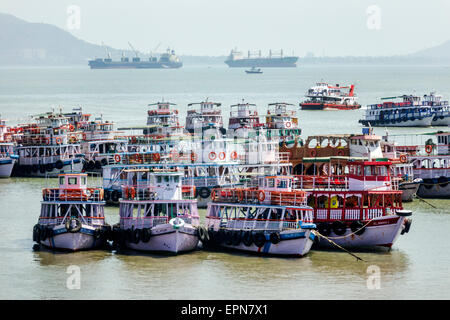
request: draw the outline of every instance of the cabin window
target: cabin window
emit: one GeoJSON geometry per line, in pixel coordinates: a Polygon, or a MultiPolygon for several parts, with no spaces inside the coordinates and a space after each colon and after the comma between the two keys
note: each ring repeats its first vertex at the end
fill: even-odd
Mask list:
{"type": "Polygon", "coordinates": [[[60,185],[63,185],[64,183],[64,177],[60,177],[60,182],[59,180],[60,185]]]}
{"type": "Polygon", "coordinates": [[[164,177],[164,182],[169,182],[169,177],[167,176],[164,177]]]}
{"type": "Polygon", "coordinates": [[[82,184],[85,185],[86,185],[86,177],[82,177],[82,184]]]}
{"type": "Polygon", "coordinates": [[[158,176],[157,177],[157,183],[161,183],[162,181],[162,177],[158,176]]]}
{"type": "Polygon", "coordinates": [[[366,166],[365,168],[364,166],[364,174],[365,176],[369,176],[373,174],[371,172],[371,168],[370,166],[366,166]]]}
{"type": "Polygon", "coordinates": [[[77,183],[77,178],[71,177],[73,178],[68,178],[68,184],[71,185],[76,185],[77,183]]]}
{"type": "Polygon", "coordinates": [[[179,182],[179,177],[177,176],[174,177],[174,182],[177,183],[179,182]]]}

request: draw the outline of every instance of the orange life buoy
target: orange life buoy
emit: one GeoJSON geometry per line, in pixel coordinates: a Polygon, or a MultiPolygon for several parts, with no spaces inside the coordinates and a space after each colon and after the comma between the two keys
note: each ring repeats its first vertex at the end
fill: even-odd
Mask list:
{"type": "Polygon", "coordinates": [[[190,157],[192,162],[193,162],[197,161],[197,155],[195,153],[191,153],[191,157],[190,157]]]}
{"type": "Polygon", "coordinates": [[[291,122],[289,121],[287,122],[286,123],[286,127],[289,128],[291,127],[291,122]]]}
{"type": "Polygon", "coordinates": [[[310,155],[312,157],[316,157],[317,153],[316,150],[312,149],[314,150],[311,150],[310,155]]]}
{"type": "Polygon", "coordinates": [[[62,139],[59,137],[58,136],[55,140],[56,144],[58,144],[58,145],[62,143],[62,139]]]}
{"type": "Polygon", "coordinates": [[[161,159],[159,158],[161,158],[159,153],[154,153],[153,156],[152,155],[154,161],[157,162],[161,159]]]}
{"type": "Polygon", "coordinates": [[[117,153],[114,157],[115,162],[117,163],[121,161],[121,156],[118,154],[117,153]]]}
{"type": "Polygon", "coordinates": [[[237,192],[237,196],[239,201],[242,201],[243,199],[243,191],[242,189],[238,189],[237,192]]]}
{"type": "Polygon", "coordinates": [[[261,189],[258,193],[258,199],[261,203],[262,202],[265,200],[265,192],[262,190],[261,189]]]}
{"type": "Polygon", "coordinates": [[[69,126],[70,133],[71,132],[73,132],[75,128],[74,127],[71,123],[69,126]]]}
{"type": "Polygon", "coordinates": [[[216,195],[216,191],[214,188],[211,194],[211,200],[214,201],[217,199],[216,195]]]}
{"type": "Polygon", "coordinates": [[[429,155],[432,151],[433,149],[433,146],[431,145],[426,145],[425,150],[429,155]]]}
{"type": "Polygon", "coordinates": [[[46,145],[49,145],[50,143],[50,138],[46,137],[45,140],[46,145]]]}
{"type": "Polygon", "coordinates": [[[231,158],[234,160],[236,160],[238,155],[237,154],[236,150],[235,152],[234,150],[231,154],[231,158]]]}
{"type": "Polygon", "coordinates": [[[134,187],[131,187],[130,190],[130,195],[131,199],[134,199],[136,195],[136,191],[134,187]]]}
{"type": "Polygon", "coordinates": [[[219,154],[219,158],[220,160],[224,160],[226,156],[225,152],[220,152],[219,154]]]}
{"type": "Polygon", "coordinates": [[[402,154],[399,158],[402,163],[406,163],[407,162],[407,158],[406,155],[402,154]]]}
{"type": "Polygon", "coordinates": [[[210,152],[208,157],[209,157],[210,160],[215,160],[217,156],[216,157],[216,153],[213,151],[214,152],[210,152]]]}

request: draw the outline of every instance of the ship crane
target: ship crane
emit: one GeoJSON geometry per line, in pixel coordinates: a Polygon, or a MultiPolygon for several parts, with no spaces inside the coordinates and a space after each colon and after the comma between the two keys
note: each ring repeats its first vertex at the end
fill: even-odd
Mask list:
{"type": "Polygon", "coordinates": [[[150,56],[153,56],[153,53],[161,46],[162,42],[158,42],[160,43],[150,52],[150,56]]]}
{"type": "Polygon", "coordinates": [[[136,57],[137,59],[138,57],[138,53],[137,52],[130,42],[128,42],[129,45],[133,52],[135,53],[136,57]]]}

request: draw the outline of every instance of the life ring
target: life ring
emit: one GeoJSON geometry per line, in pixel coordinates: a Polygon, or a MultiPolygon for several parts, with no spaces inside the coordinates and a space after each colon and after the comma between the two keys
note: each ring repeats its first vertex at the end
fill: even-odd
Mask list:
{"type": "Polygon", "coordinates": [[[402,163],[406,163],[407,162],[407,158],[406,155],[402,154],[402,156],[401,154],[399,158],[401,162],[402,163]]]}
{"type": "Polygon", "coordinates": [[[72,233],[75,233],[81,230],[82,225],[81,221],[77,218],[70,218],[72,219],[68,219],[65,224],[65,228],[68,229],[66,230],[72,233]],[[74,226],[72,226],[72,221],[76,222],[76,225],[74,226]]]}
{"type": "Polygon", "coordinates": [[[263,190],[259,190],[258,194],[258,198],[259,202],[263,202],[264,201],[266,196],[265,197],[265,192],[263,190]]]}
{"type": "Polygon", "coordinates": [[[71,123],[69,126],[70,133],[71,132],[73,132],[75,128],[74,127],[71,123]]]}
{"type": "Polygon", "coordinates": [[[62,143],[62,138],[58,137],[56,137],[55,141],[57,145],[58,143],[58,145],[62,143]]]}
{"type": "Polygon", "coordinates": [[[236,160],[238,156],[236,151],[233,151],[230,156],[231,156],[231,159],[236,160]]]}
{"type": "Polygon", "coordinates": [[[142,154],[136,153],[134,156],[135,161],[138,162],[142,162],[142,154]]]}
{"type": "Polygon", "coordinates": [[[310,151],[310,156],[312,157],[316,157],[317,154],[316,149],[315,151],[314,149],[310,151]]]}
{"type": "Polygon", "coordinates": [[[215,152],[213,151],[214,152],[210,152],[208,156],[210,160],[215,160],[217,156],[215,152]]]}
{"type": "Polygon", "coordinates": [[[121,156],[118,154],[117,153],[114,157],[115,162],[117,163],[121,161],[121,156]]]}
{"type": "Polygon", "coordinates": [[[226,156],[225,152],[220,152],[219,154],[219,158],[220,160],[224,160],[226,156]]]}
{"type": "Polygon", "coordinates": [[[152,156],[154,161],[157,162],[159,162],[161,158],[160,154],[158,153],[154,153],[152,156]]]}
{"type": "Polygon", "coordinates": [[[432,151],[433,149],[433,146],[431,145],[426,145],[425,150],[429,155],[432,151]]]}
{"type": "Polygon", "coordinates": [[[174,229],[178,229],[182,227],[185,223],[183,219],[176,217],[178,218],[172,218],[169,222],[169,223],[174,229]]]}
{"type": "Polygon", "coordinates": [[[291,126],[291,122],[289,121],[287,122],[286,122],[285,126],[288,128],[292,127],[291,126]]]}
{"type": "Polygon", "coordinates": [[[195,153],[191,153],[191,157],[190,158],[192,162],[196,162],[197,160],[197,155],[195,153]]]}
{"type": "Polygon", "coordinates": [[[344,154],[343,150],[339,150],[337,153],[338,156],[343,156],[344,154]]]}
{"type": "Polygon", "coordinates": [[[137,140],[135,136],[132,136],[131,139],[132,144],[135,144],[137,140]]]}

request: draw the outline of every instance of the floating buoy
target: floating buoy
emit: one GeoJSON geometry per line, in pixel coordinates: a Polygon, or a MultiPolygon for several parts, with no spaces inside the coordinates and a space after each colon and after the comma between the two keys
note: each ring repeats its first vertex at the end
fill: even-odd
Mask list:
{"type": "Polygon", "coordinates": [[[114,157],[115,162],[117,163],[121,161],[121,156],[118,154],[117,153],[114,157]]]}

